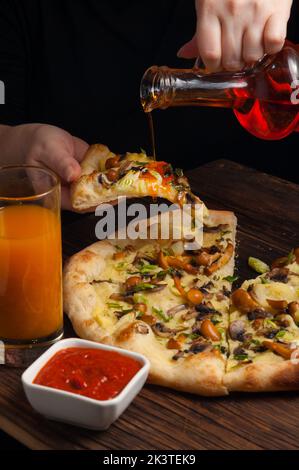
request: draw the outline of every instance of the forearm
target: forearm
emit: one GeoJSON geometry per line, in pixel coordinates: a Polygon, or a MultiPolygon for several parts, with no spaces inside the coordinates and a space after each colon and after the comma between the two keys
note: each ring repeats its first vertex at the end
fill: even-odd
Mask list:
{"type": "Polygon", "coordinates": [[[21,164],[25,162],[26,155],[29,143],[34,133],[41,125],[39,124],[26,124],[13,127],[13,126],[0,125],[0,166],[6,165],[21,164]]]}

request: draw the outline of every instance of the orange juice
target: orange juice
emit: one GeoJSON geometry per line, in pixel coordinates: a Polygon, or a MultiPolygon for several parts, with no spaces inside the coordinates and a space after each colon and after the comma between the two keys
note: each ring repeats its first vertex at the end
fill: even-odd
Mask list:
{"type": "Polygon", "coordinates": [[[63,319],[62,308],[62,268],[60,215],[46,208],[36,205],[16,205],[0,208],[0,339],[23,341],[30,341],[49,337],[62,328],[63,319]]]}

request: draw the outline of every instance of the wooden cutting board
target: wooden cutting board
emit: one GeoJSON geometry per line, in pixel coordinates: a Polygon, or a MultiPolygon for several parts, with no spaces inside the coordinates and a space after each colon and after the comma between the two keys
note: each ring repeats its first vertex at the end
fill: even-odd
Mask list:
{"type": "MultiPolygon", "coordinates": [[[[20,442],[33,449],[167,449],[171,450],[196,449],[298,449],[299,409],[299,393],[253,394],[237,394],[221,398],[204,398],[181,393],[153,386],[146,386],[134,402],[119,420],[106,432],[94,432],[48,421],[34,412],[26,400],[20,382],[21,371],[0,366],[0,428],[20,442]]],[[[255,275],[247,266],[248,256],[252,255],[269,262],[274,258],[289,252],[292,247],[299,246],[299,186],[225,160],[219,160],[190,171],[188,175],[194,191],[199,194],[211,209],[233,210],[239,219],[237,273],[240,277],[239,282],[255,275]]],[[[68,257],[96,240],[94,234],[95,217],[66,213],[63,217],[64,256],[68,257]]],[[[71,331],[67,325],[67,335],[71,331]]]]}

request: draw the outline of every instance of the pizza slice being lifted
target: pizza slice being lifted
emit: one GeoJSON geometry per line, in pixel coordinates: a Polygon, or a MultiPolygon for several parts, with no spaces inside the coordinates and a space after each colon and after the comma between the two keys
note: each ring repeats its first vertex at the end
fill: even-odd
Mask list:
{"type": "Polygon", "coordinates": [[[262,264],[265,273],[254,279],[244,282],[241,288],[236,290],[232,295],[232,304],[230,316],[229,337],[230,354],[225,379],[225,385],[232,391],[274,391],[299,390],[299,256],[299,249],[295,249],[288,257],[277,259],[269,269],[262,264]]]}
{"type": "Polygon", "coordinates": [[[224,395],[228,393],[224,380],[228,349],[226,332],[228,327],[231,284],[233,280],[236,219],[232,213],[211,211],[204,228],[203,245],[200,249],[189,252],[182,240],[112,240],[100,241],[73,256],[65,267],[64,278],[64,293],[65,309],[78,335],[87,339],[111,344],[141,353],[147,356],[151,363],[150,382],[180,390],[210,396],[224,395]]]}
{"type": "Polygon", "coordinates": [[[98,144],[90,147],[81,164],[82,170],[81,177],[72,184],[71,195],[73,208],[78,211],[83,211],[92,209],[103,203],[115,202],[119,197],[138,198],[149,196],[163,198],[173,203],[181,205],[188,203],[192,205],[201,204],[204,209],[204,215],[207,216],[207,210],[201,200],[192,193],[187,179],[179,169],[175,170],[170,164],[162,161],[155,161],[144,153],[128,153],[124,155],[117,155],[113,153],[104,145],[98,144]]]}

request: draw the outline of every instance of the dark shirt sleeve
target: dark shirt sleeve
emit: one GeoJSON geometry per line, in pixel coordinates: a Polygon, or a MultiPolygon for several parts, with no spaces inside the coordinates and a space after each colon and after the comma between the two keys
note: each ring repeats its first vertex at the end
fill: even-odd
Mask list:
{"type": "Polygon", "coordinates": [[[26,121],[26,112],[29,95],[29,66],[28,55],[26,49],[27,44],[21,8],[21,3],[16,0],[0,0],[0,79],[4,86],[5,96],[5,103],[0,105],[0,124],[14,125],[22,123],[26,121]]]}

